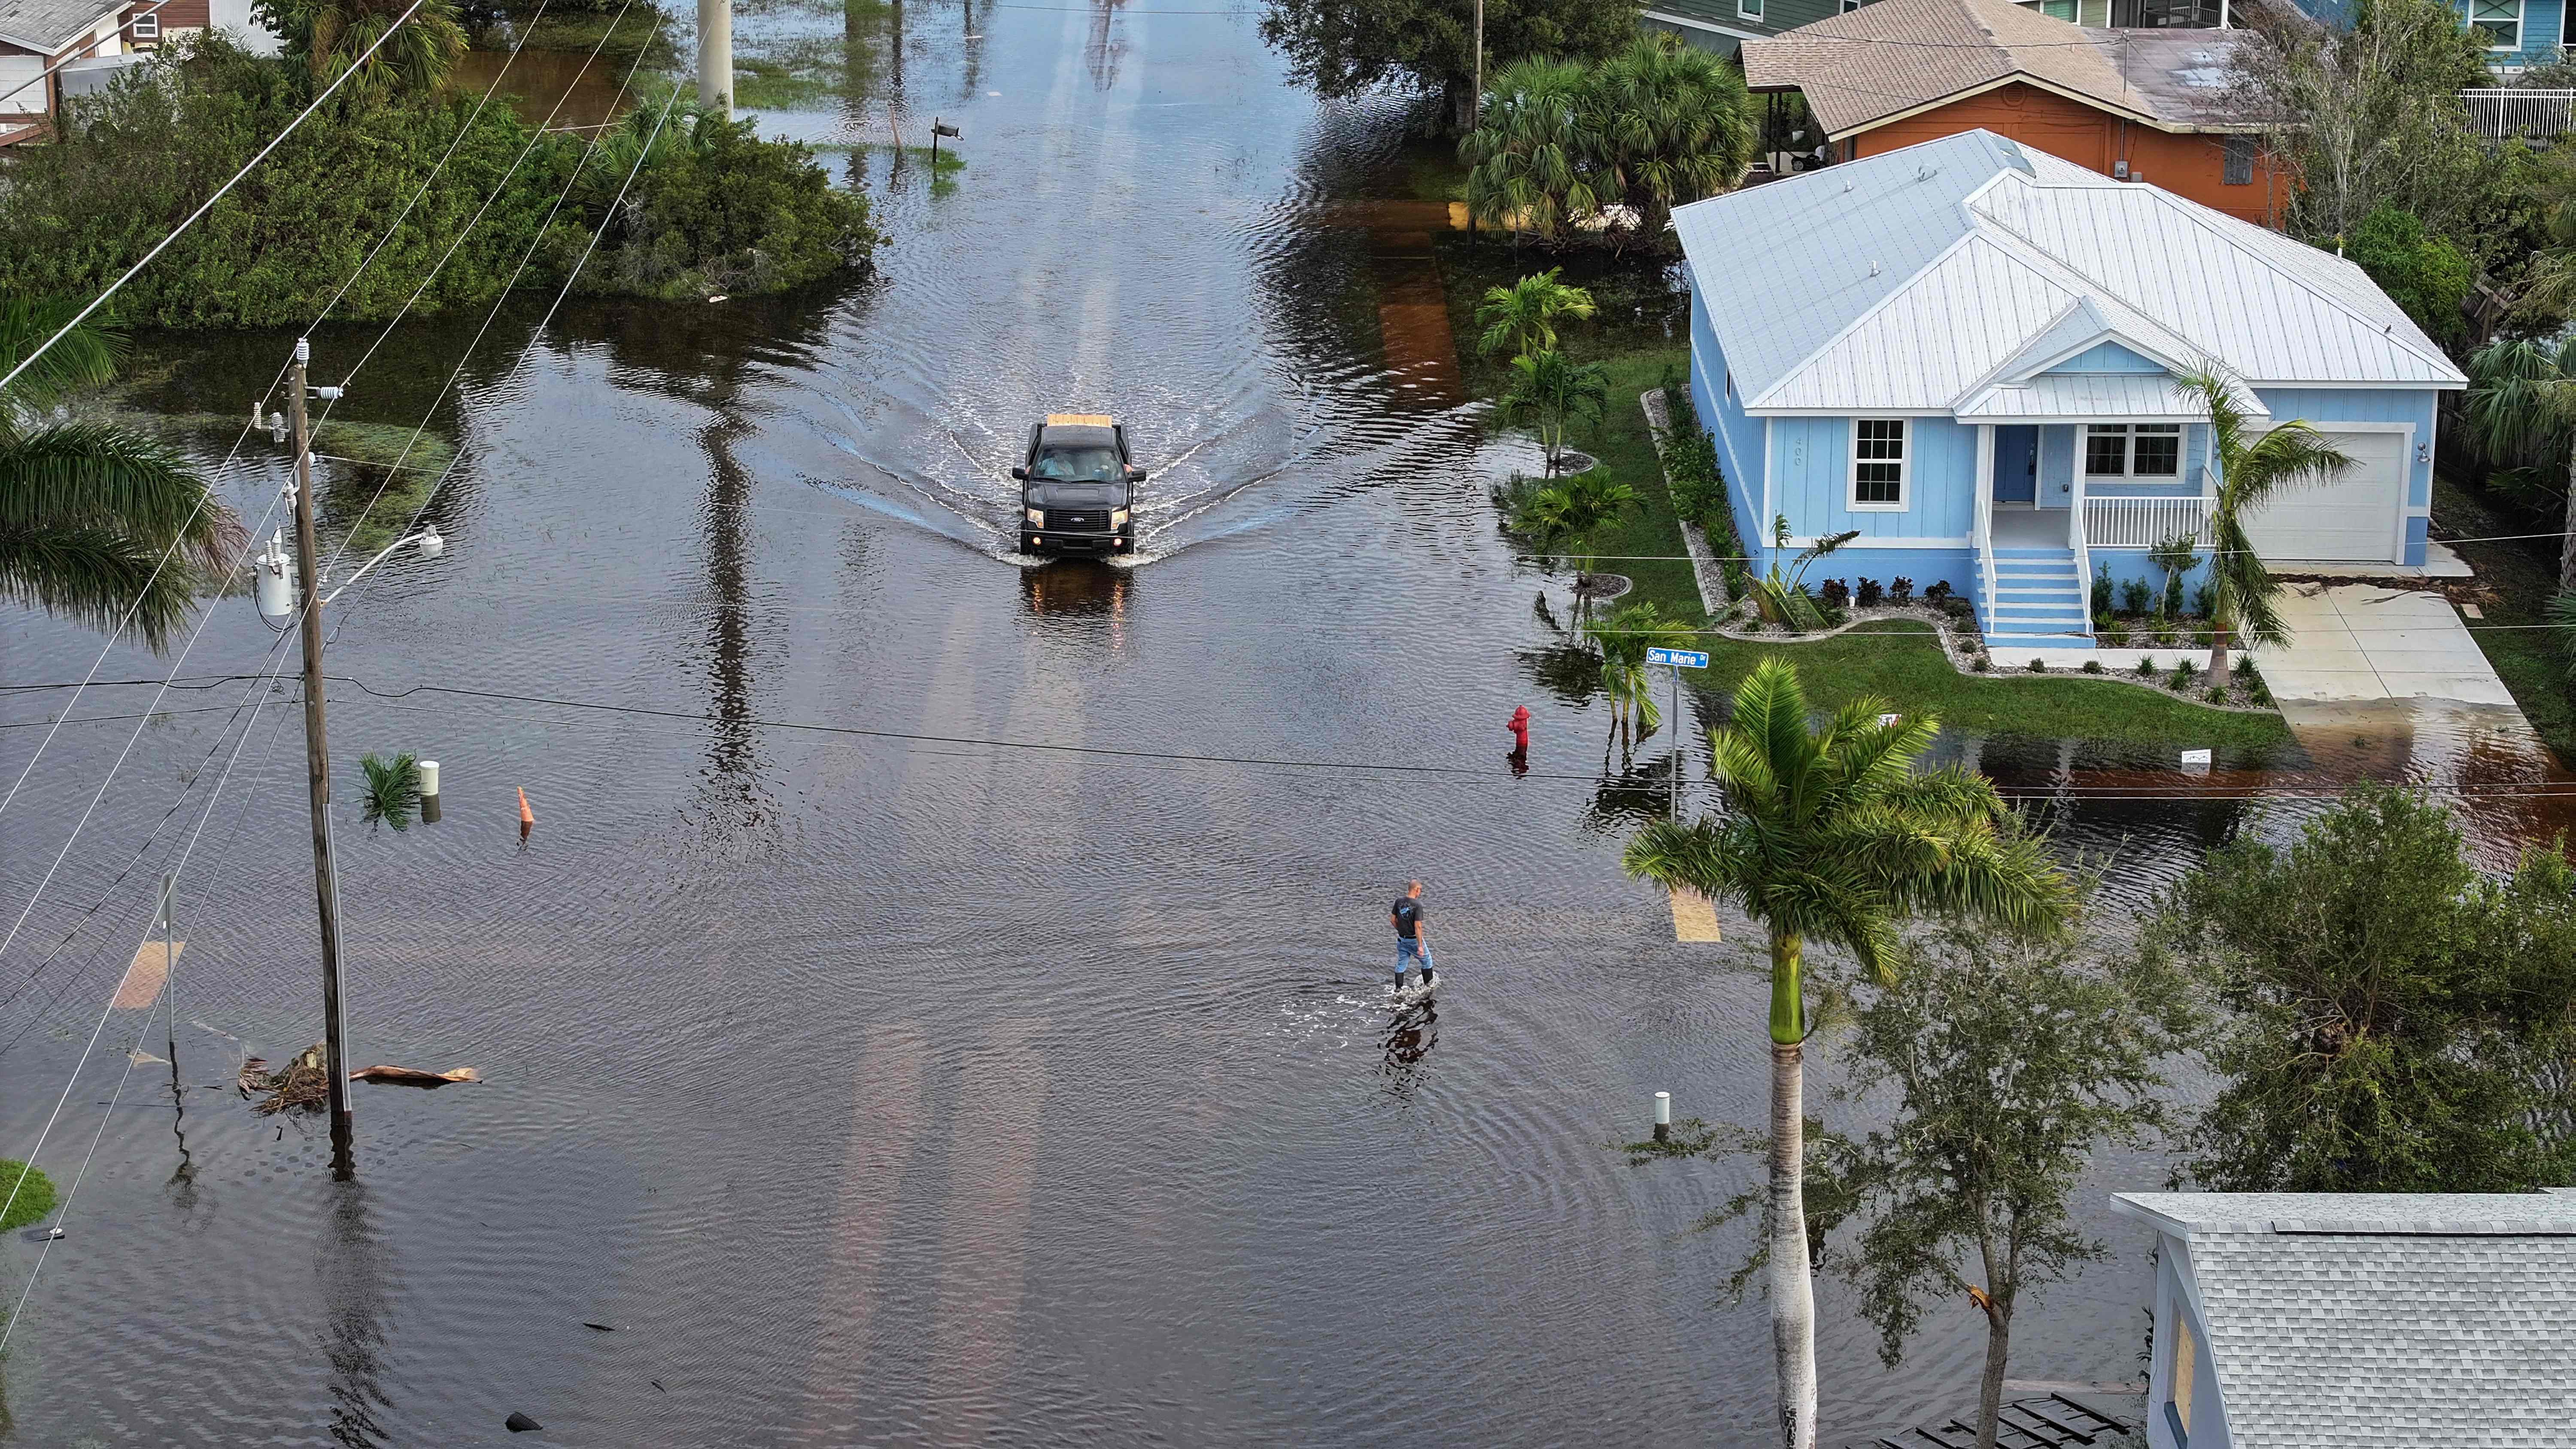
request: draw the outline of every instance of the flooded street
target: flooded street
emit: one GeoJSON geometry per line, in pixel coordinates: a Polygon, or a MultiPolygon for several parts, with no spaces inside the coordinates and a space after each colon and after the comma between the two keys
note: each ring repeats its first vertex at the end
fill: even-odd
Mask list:
{"type": "MultiPolygon", "coordinates": [[[[1258,42],[1257,7],[744,6],[737,45],[841,73],[763,128],[812,140],[879,208],[879,273],[844,289],[694,307],[573,302],[515,367],[544,299],[513,305],[440,403],[479,317],[401,326],[340,415],[453,443],[465,461],[429,505],[445,556],[392,559],[334,609],[330,702],[353,1057],[485,1077],[433,1093],[359,1087],[359,1182],[333,1184],[319,1123],[255,1116],[229,1085],[245,1053],[280,1062],[321,1035],[299,713],[270,695],[179,884],[175,1108],[163,1026],[114,1009],[38,1162],[65,1187],[104,1135],[1,1369],[7,1444],[487,1444],[522,1410],[558,1444],[1762,1444],[1774,1401],[1766,1307],[1712,1302],[1749,1234],[1686,1229],[1759,1176],[1755,1161],[1629,1170],[1614,1151],[1668,1089],[1682,1115],[1759,1124],[1768,1083],[1758,945],[1727,912],[1727,945],[1677,945],[1664,899],[1618,870],[1625,828],[1666,805],[1667,731],[1618,790],[1598,788],[1603,708],[1552,692],[1533,575],[1497,535],[1484,490],[1505,461],[1461,383],[1429,238],[1445,220],[1407,194],[1391,106],[1317,106],[1258,42]],[[1015,556],[1017,447],[1042,413],[1112,412],[1150,469],[1133,566],[1047,565],[1015,556]],[[359,819],[361,753],[440,760],[446,818],[398,832],[359,819]],[[1418,875],[1444,985],[1434,1011],[1392,1018],[1385,911],[1418,875]],[[933,184],[916,131],[934,114],[960,125],[966,168],[933,184]],[[1532,773],[1509,774],[1503,720],[1521,703],[1538,716],[1532,773]]],[[[93,686],[0,819],[0,907],[22,909],[126,746],[133,748],[0,965],[0,1156],[33,1144],[153,916],[154,892],[239,739],[239,680],[174,691],[93,686]]],[[[2186,778],[2161,758],[2035,739],[1943,742],[2051,810],[2067,846],[2112,858],[2118,903],[2135,906],[2236,830],[2282,831],[2353,773],[2473,784],[2481,848],[2499,856],[2568,822],[2553,766],[2477,723],[2320,723],[2287,755],[2186,778]]],[[[1825,1443],[1896,1429],[1973,1399],[1983,1320],[1939,1312],[1893,1372],[1838,1284],[1819,1288],[1825,1443]]],[[[2016,1376],[2087,1383],[2138,1378],[2145,1241],[2088,1206],[2118,1253],[2023,1313],[2016,1376]]],[[[1,614],[0,778],[16,780],[69,696],[99,639],[16,610],[1,614]]],[[[134,370],[162,411],[236,417],[288,338],[148,339],[134,370]]],[[[181,682],[257,674],[274,640],[246,597],[220,602],[181,682]]],[[[260,433],[223,481],[247,519],[268,507],[286,460],[260,433]]],[[[315,378],[336,382],[376,329],[318,333],[315,378]]],[[[2100,1190],[2161,1186],[2164,1159],[2106,1155],[2100,1190]]],[[[325,529],[352,519],[381,475],[347,473],[324,498],[325,529]]],[[[119,648],[98,679],[157,680],[170,663],[119,648]]],[[[42,1245],[0,1243],[12,1286],[42,1245]]]]}

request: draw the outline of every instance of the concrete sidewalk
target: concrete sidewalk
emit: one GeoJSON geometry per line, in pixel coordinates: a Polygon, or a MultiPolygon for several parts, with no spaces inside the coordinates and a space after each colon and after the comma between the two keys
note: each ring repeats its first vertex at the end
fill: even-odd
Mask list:
{"type": "Polygon", "coordinates": [[[2280,611],[2293,636],[2287,649],[2262,649],[2255,657],[2264,680],[2276,700],[2286,704],[2421,699],[2514,707],[2513,697],[2495,673],[2453,605],[2440,593],[2362,583],[2291,583],[2280,596],[2280,611]]]}

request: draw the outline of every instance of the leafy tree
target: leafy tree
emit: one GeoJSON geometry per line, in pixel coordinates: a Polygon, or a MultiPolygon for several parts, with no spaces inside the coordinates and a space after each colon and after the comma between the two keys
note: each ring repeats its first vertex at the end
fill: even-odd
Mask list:
{"type": "MultiPolygon", "coordinates": [[[[691,297],[709,278],[736,295],[795,286],[862,261],[875,241],[861,196],[836,190],[801,147],[738,135],[719,145],[684,119],[649,160],[615,219],[606,210],[640,139],[630,117],[582,168],[573,204],[546,220],[591,142],[575,135],[535,136],[507,105],[482,109],[395,87],[370,103],[300,128],[119,294],[127,320],[167,327],[306,327],[347,283],[331,314],[342,319],[391,318],[419,290],[415,314],[487,305],[504,287],[555,288],[598,227],[611,229],[582,277],[586,288],[691,297]],[[550,226],[531,266],[519,269],[541,227],[550,226]],[[380,236],[384,249],[359,270],[380,236]]],[[[71,108],[61,141],[19,155],[0,194],[0,295],[84,296],[102,289],[281,130],[308,99],[300,63],[249,54],[214,31],[184,39],[71,108]]]]}
{"type": "MultiPolygon", "coordinates": [[[[762,140],[754,117],[732,122],[693,106],[669,118],[622,210],[612,215],[606,207],[653,131],[656,107],[640,106],[611,131],[583,176],[591,221],[601,231],[601,247],[577,282],[584,291],[681,299],[776,292],[863,264],[880,241],[862,196],[835,188],[804,145],[762,140]]],[[[578,254],[577,249],[559,261],[566,269],[578,254]]]]}
{"type": "MultiPolygon", "coordinates": [[[[1443,119],[1452,135],[1469,129],[1475,75],[1475,0],[1265,0],[1262,39],[1287,56],[1291,81],[1330,99],[1356,96],[1389,83],[1443,97],[1443,119]]],[[[1639,6],[1633,0],[1485,0],[1483,73],[1489,77],[1518,59],[1539,56],[1591,59],[1609,55],[1634,37],[1639,6]]]]}
{"type": "Polygon", "coordinates": [[[2355,237],[2364,219],[2385,204],[2416,216],[2438,235],[2459,237],[2476,209],[2491,165],[2484,143],[2469,130],[2460,92],[2492,85],[2478,37],[2463,26],[2459,9],[2440,0],[2357,0],[2350,27],[2319,26],[2293,13],[2255,18],[2267,44],[2240,52],[2238,101],[2247,115],[2270,126],[2267,138],[2294,231],[2329,245],[2355,237]]]}
{"type": "Polygon", "coordinates": [[[1516,355],[1555,349],[1558,339],[1555,324],[1559,316],[1586,320],[1595,315],[1596,305],[1588,290],[1561,281],[1562,268],[1550,268],[1547,272],[1522,277],[1510,285],[1489,287],[1478,309],[1476,321],[1483,329],[1477,342],[1480,353],[1489,356],[1508,348],[1516,355]]]}
{"type": "Polygon", "coordinates": [[[2362,220],[2346,253],[2435,340],[2447,342],[2457,339],[2467,327],[2462,308],[2476,282],[2477,266],[2466,252],[2448,241],[2428,234],[2419,218],[2385,203],[2362,220]]]}
{"type": "Polygon", "coordinates": [[[253,16],[280,39],[282,52],[302,58],[313,90],[320,91],[356,64],[362,64],[361,74],[341,92],[380,97],[393,88],[421,94],[442,88],[468,43],[455,7],[447,0],[422,0],[407,22],[401,19],[412,0],[255,0],[253,16]]]}
{"type": "Polygon", "coordinates": [[[2225,1083],[2198,1126],[2192,1173],[2212,1189],[2240,1191],[2510,1191],[2565,1184],[2576,1168],[2570,1077],[2576,1053],[2576,880],[2562,842],[2529,853],[2509,881],[2483,878],[2464,856],[2459,829],[2440,806],[2393,787],[2359,787],[2283,849],[2246,836],[2219,848],[2170,892],[2140,937],[2147,962],[2188,961],[2228,1013],[2205,1054],[2225,1083]]]}
{"type": "Polygon", "coordinates": [[[77,314],[76,304],[13,298],[0,302],[0,374],[34,355],[34,363],[0,394],[0,595],[98,629],[115,630],[129,618],[136,637],[159,651],[193,612],[198,586],[221,576],[246,540],[242,524],[172,447],[115,424],[72,420],[61,415],[59,404],[110,379],[123,348],[121,334],[91,322],[75,328],[41,355],[35,351],[77,314]]]}
{"type": "Polygon", "coordinates": [[[2193,1018],[2178,979],[2132,960],[2105,971],[2088,963],[2076,939],[2016,943],[1953,927],[1941,933],[1859,1012],[1844,1098],[1895,1088],[1899,1110],[1891,1124],[1822,1165],[1841,1177],[1840,1198],[1869,1226],[1837,1265],[1859,1292],[1862,1311],[1880,1332],[1882,1361],[1893,1369],[1929,1304],[1966,1298],[1982,1311],[1989,1329],[1975,1438],[1979,1449],[1994,1449],[2016,1308],[2030,1295],[2106,1254],[2105,1244],[2081,1232],[2069,1207],[2091,1153],[2100,1145],[2146,1146],[2170,1127],[2160,1062],[2183,1048],[2193,1018]]]}
{"type": "Polygon", "coordinates": [[[1511,374],[1497,408],[1505,421],[1530,420],[1537,429],[1549,473],[1553,477],[1561,464],[1568,427],[1585,419],[1597,425],[1604,416],[1608,393],[1608,371],[1602,363],[1574,363],[1561,352],[1551,349],[1517,355],[1511,362],[1511,374]]]}
{"type": "Polygon", "coordinates": [[[1804,954],[1809,941],[1840,946],[1885,980],[1897,962],[1897,923],[1922,915],[2036,934],[2057,927],[2073,909],[2073,886],[2006,809],[1989,780],[1957,768],[1917,774],[1913,764],[1935,739],[1937,720],[1921,716],[1880,724],[1889,707],[1875,698],[1855,699],[1816,728],[1793,666],[1765,658],[1737,691],[1730,725],[1713,736],[1716,770],[1729,810],[1724,817],[1647,824],[1631,841],[1622,860],[1629,874],[1737,904],[1767,931],[1770,966],[1771,1137],[1766,1227],[1781,1440],[1785,1449],[1810,1449],[1817,1404],[1813,1300],[1803,1190],[1805,1165],[1802,1060],[1810,1025],[1804,991],[1804,954]]]}
{"type": "Polygon", "coordinates": [[[2274,605],[2281,586],[2266,570],[2243,527],[2244,517],[2282,489],[2322,481],[2352,462],[2303,420],[2289,420],[2250,441],[2228,383],[2210,370],[2183,376],[2183,386],[2199,394],[2210,415],[2212,462],[2218,475],[2208,523],[2211,552],[2209,581],[2211,648],[2207,669],[2212,688],[2226,689],[2230,678],[2230,647],[2238,633],[2257,643],[2285,643],[2289,634],[2274,605]]]}
{"type": "Polygon", "coordinates": [[[2460,414],[2472,439],[2492,460],[2552,472],[2563,470],[2567,485],[2562,491],[2567,533],[2561,543],[2561,591],[2576,591],[2576,339],[2552,341],[2521,339],[2493,343],[2471,355],[2466,370],[2470,380],[2460,414]]]}

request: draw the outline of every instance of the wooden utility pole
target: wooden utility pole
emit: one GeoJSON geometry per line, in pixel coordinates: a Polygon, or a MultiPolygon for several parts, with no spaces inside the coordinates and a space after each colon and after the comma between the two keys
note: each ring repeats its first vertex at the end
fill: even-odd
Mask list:
{"type": "Polygon", "coordinates": [[[316,536],[307,399],[310,341],[299,338],[290,370],[289,401],[294,450],[295,521],[301,585],[301,623],[310,811],[323,975],[325,1050],[333,1177],[344,1181],[354,1176],[353,1117],[346,1060],[338,916],[329,809],[330,785],[322,661],[322,571],[316,536]]]}

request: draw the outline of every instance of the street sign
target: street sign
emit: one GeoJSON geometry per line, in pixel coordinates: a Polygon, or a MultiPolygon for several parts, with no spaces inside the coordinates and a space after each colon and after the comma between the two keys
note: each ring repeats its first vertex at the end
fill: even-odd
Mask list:
{"type": "Polygon", "coordinates": [[[1655,647],[1650,647],[1647,657],[1647,663],[1693,668],[1708,668],[1710,655],[1706,652],[1655,647]]]}

